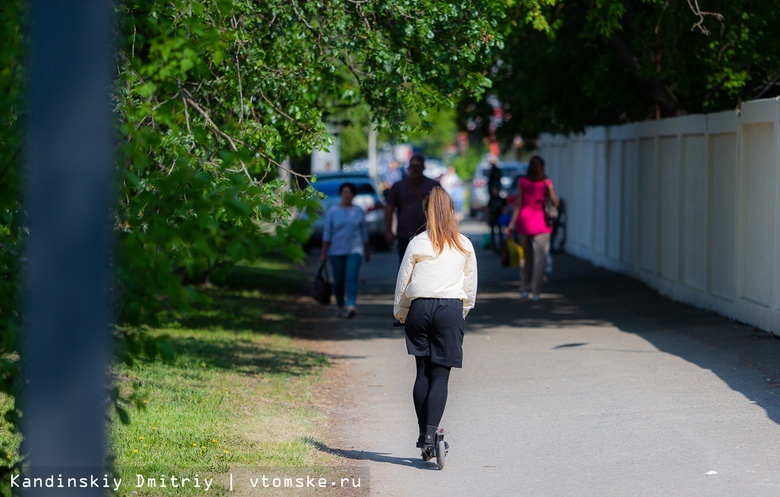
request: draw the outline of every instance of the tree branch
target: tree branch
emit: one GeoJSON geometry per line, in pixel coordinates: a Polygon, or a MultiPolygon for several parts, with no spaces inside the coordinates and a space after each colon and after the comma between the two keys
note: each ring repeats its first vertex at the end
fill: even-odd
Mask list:
{"type": "Polygon", "coordinates": [[[296,14],[308,29],[314,31],[312,27],[309,25],[307,21],[301,14],[298,10],[296,3],[296,0],[291,0],[291,4],[296,14]]]}
{"type": "Polygon", "coordinates": [[[287,114],[276,106],[273,102],[266,97],[262,89],[258,88],[258,91],[262,99],[271,106],[274,111],[286,118],[308,133],[315,133],[311,128],[308,128],[298,121],[292,117],[287,114]]]}
{"type": "Polygon", "coordinates": [[[242,86],[241,75],[241,71],[238,50],[236,53],[236,62],[237,70],[238,84],[240,100],[239,119],[239,123],[243,123],[244,107],[244,99],[242,86]]]}
{"type": "MultiPolygon", "coordinates": [[[[232,138],[221,130],[218,127],[211,119],[206,111],[196,103],[190,94],[186,90],[182,89],[183,94],[185,95],[186,101],[188,103],[201,114],[213,131],[217,133],[228,141],[233,151],[238,151],[237,143],[245,147],[247,145],[240,140],[232,138]]],[[[270,156],[261,150],[255,150],[256,153],[272,164],[297,176],[306,178],[308,176],[296,172],[284,167],[270,156]]],[[[257,183],[251,176],[243,161],[239,161],[243,167],[239,170],[230,170],[234,172],[244,172],[248,177],[252,183],[257,183]]]]}
{"type": "Polygon", "coordinates": [[[245,144],[239,140],[235,140],[221,130],[218,127],[209,116],[207,112],[197,104],[186,89],[182,89],[185,101],[201,114],[212,129],[214,131],[227,140],[230,144],[232,149],[237,152],[239,150],[235,143],[237,142],[243,146],[245,146],[245,144]]]}
{"type": "Polygon", "coordinates": [[[640,71],[639,64],[636,59],[627,42],[622,38],[614,34],[610,38],[610,43],[617,53],[632,76],[640,85],[650,99],[659,105],[664,116],[677,116],[681,108],[675,96],[671,91],[663,82],[656,79],[642,77],[640,71]]]}
{"type": "Polygon", "coordinates": [[[723,22],[723,18],[722,14],[714,12],[710,12],[702,11],[701,10],[698,4],[698,0],[687,0],[689,6],[694,14],[700,18],[691,28],[692,31],[698,27],[702,34],[709,35],[710,31],[705,28],[703,24],[704,22],[704,16],[708,16],[707,15],[716,17],[720,22],[723,22]]]}
{"type": "Polygon", "coordinates": [[[780,80],[780,73],[775,73],[770,79],[763,87],[754,97],[754,99],[759,99],[768,91],[774,86],[776,86],[780,80]]]}
{"type": "Polygon", "coordinates": [[[662,21],[663,16],[667,9],[671,0],[667,0],[664,4],[662,10],[655,27],[654,32],[656,34],[658,34],[660,29],[661,19],[662,21]]]}
{"type": "Polygon", "coordinates": [[[186,126],[189,134],[190,132],[191,134],[190,118],[189,117],[187,100],[184,95],[184,92],[181,86],[181,84],[179,81],[179,86],[180,92],[184,106],[185,118],[186,126]]]}

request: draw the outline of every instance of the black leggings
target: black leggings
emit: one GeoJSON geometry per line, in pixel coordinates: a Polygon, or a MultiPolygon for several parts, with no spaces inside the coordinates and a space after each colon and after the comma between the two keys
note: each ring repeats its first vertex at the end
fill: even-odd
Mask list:
{"type": "Polygon", "coordinates": [[[439,365],[431,362],[430,357],[426,356],[415,356],[417,370],[417,374],[413,389],[413,397],[420,433],[425,433],[427,426],[438,426],[444,411],[448,394],[448,383],[451,367],[439,365]]]}

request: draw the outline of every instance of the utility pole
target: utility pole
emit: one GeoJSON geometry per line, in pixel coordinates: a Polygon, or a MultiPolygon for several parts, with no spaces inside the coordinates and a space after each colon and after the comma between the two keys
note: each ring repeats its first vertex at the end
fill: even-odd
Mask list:
{"type": "MultiPolygon", "coordinates": [[[[29,217],[29,234],[23,280],[25,332],[21,356],[24,365],[23,416],[24,453],[29,454],[29,477],[78,478],[103,477],[109,353],[110,349],[109,275],[110,221],[114,201],[112,176],[115,161],[112,144],[115,125],[111,113],[113,4],[103,0],[64,2],[60,0],[34,0],[30,3],[31,33],[28,102],[29,112],[24,207],[29,217]]],[[[45,496],[103,496],[103,488],[55,488],[34,488],[24,495],[45,496]]]]}

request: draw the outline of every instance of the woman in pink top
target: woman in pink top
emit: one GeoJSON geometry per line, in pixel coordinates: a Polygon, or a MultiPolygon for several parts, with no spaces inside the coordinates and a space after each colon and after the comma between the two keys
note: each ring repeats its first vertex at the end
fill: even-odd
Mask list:
{"type": "Polygon", "coordinates": [[[530,161],[526,176],[518,179],[518,188],[511,220],[507,228],[509,234],[516,230],[520,237],[520,242],[524,251],[524,260],[521,266],[521,283],[520,288],[521,298],[528,298],[530,290],[534,299],[538,301],[543,281],[546,259],[549,250],[552,227],[546,224],[544,212],[544,202],[548,195],[556,205],[559,205],[559,200],[555,192],[552,181],[545,176],[544,169],[544,160],[538,156],[533,156],[530,161]]]}

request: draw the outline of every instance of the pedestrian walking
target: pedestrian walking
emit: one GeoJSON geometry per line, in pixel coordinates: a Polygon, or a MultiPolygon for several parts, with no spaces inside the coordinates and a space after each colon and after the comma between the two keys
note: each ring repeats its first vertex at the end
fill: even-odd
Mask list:
{"type": "Polygon", "coordinates": [[[442,188],[437,186],[425,198],[423,204],[427,218],[427,230],[411,239],[402,260],[397,277],[393,310],[395,318],[404,323],[408,353],[416,358],[416,376],[413,388],[413,399],[418,422],[419,434],[417,445],[426,454],[430,454],[437,429],[444,412],[448,394],[448,384],[451,368],[462,368],[465,317],[475,304],[477,289],[477,263],[473,245],[467,237],[458,232],[453,201],[442,188]]]}
{"type": "Polygon", "coordinates": [[[420,155],[413,155],[408,166],[408,175],[405,179],[395,183],[386,193],[385,222],[387,243],[391,245],[397,239],[399,260],[403,257],[410,239],[424,229],[426,221],[422,205],[423,200],[438,183],[424,176],[423,172],[425,165],[425,159],[420,155]],[[393,216],[396,212],[396,234],[393,233],[393,216]]]}
{"type": "Polygon", "coordinates": [[[329,257],[332,270],[334,291],[337,301],[339,317],[354,318],[357,312],[356,302],[359,285],[359,274],[362,261],[370,262],[370,255],[367,225],[362,207],[355,206],[352,202],[357,192],[357,188],[354,184],[347,182],[340,186],[339,191],[341,198],[341,202],[327,211],[325,218],[321,256],[323,262],[329,257]],[[345,306],[345,291],[346,293],[346,309],[345,306]]]}
{"type": "Polygon", "coordinates": [[[463,217],[463,206],[465,199],[465,189],[461,180],[456,171],[454,166],[450,165],[447,170],[447,172],[440,177],[439,182],[443,189],[449,194],[453,201],[455,206],[455,215],[456,221],[460,222],[463,217]]]}
{"type": "Polygon", "coordinates": [[[404,176],[403,175],[403,171],[399,168],[399,164],[395,160],[391,160],[388,165],[387,171],[383,174],[382,179],[382,186],[384,191],[392,187],[392,185],[402,180],[404,176]]]}
{"type": "Polygon", "coordinates": [[[505,199],[501,197],[501,182],[502,174],[501,169],[497,166],[498,158],[491,155],[490,162],[490,169],[488,175],[488,188],[489,198],[487,208],[487,218],[490,229],[490,246],[495,252],[499,252],[503,244],[503,232],[499,222],[500,216],[506,204],[505,199]]]}
{"type": "Polygon", "coordinates": [[[524,260],[521,264],[520,275],[520,295],[523,299],[528,298],[531,291],[533,300],[539,300],[543,283],[547,258],[550,247],[550,235],[553,227],[545,220],[544,203],[548,197],[554,202],[556,206],[560,203],[554,189],[553,182],[546,177],[544,170],[544,160],[539,156],[533,156],[529,162],[529,166],[525,177],[518,178],[518,187],[511,219],[507,228],[508,235],[516,230],[520,238],[520,243],[524,250],[524,260]]]}

